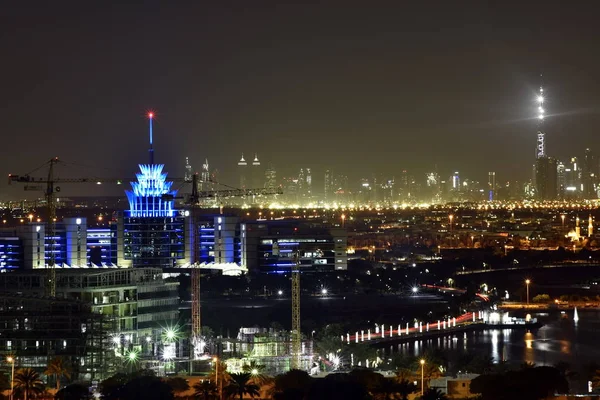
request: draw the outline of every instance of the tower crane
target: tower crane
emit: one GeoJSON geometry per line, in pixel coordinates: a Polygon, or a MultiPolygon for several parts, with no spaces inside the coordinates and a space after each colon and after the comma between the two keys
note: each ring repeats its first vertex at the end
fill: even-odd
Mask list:
{"type": "Polygon", "coordinates": [[[292,369],[299,369],[301,366],[300,360],[301,356],[301,347],[300,312],[300,279],[299,256],[299,249],[297,248],[295,257],[295,261],[291,271],[292,291],[292,329],[291,333],[292,337],[292,344],[291,365],[292,369]]]}

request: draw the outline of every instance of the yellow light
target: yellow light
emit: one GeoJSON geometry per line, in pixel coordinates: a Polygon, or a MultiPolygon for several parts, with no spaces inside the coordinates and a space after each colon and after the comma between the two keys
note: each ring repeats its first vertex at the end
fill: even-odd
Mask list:
{"type": "Polygon", "coordinates": [[[531,282],[531,280],[530,279],[526,279],[525,282],[528,286],[531,282]]]}
{"type": "Polygon", "coordinates": [[[420,362],[421,365],[424,365],[425,364],[425,360],[423,359],[421,359],[420,362]]]}
{"type": "Polygon", "coordinates": [[[12,363],[15,361],[14,357],[10,356],[9,356],[6,358],[7,362],[12,363]]]}

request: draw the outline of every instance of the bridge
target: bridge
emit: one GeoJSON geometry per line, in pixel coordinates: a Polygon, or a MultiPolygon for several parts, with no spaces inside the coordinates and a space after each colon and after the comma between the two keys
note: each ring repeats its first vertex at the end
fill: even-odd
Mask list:
{"type": "Polygon", "coordinates": [[[600,262],[590,261],[586,261],[584,262],[571,262],[559,263],[547,265],[529,265],[513,267],[499,268],[495,269],[491,268],[480,269],[476,270],[462,271],[457,271],[456,274],[457,276],[464,275],[469,275],[489,273],[499,272],[516,271],[539,270],[549,269],[568,268],[593,267],[600,267],[600,262]]]}
{"type": "Polygon", "coordinates": [[[399,325],[376,325],[373,331],[370,329],[358,331],[351,335],[350,333],[341,336],[341,341],[348,344],[353,343],[360,343],[375,344],[385,342],[394,342],[449,334],[455,332],[462,332],[473,329],[502,328],[529,328],[537,326],[537,319],[528,320],[516,318],[510,318],[506,312],[503,317],[497,312],[479,311],[466,313],[456,317],[452,317],[434,322],[415,322],[412,327],[408,322],[405,326],[399,325]]]}

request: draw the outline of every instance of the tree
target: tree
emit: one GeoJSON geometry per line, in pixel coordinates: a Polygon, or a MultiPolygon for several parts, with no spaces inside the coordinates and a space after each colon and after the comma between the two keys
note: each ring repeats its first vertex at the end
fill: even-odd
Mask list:
{"type": "Polygon", "coordinates": [[[203,398],[203,400],[207,400],[211,397],[217,393],[217,387],[212,381],[208,380],[203,380],[198,382],[193,386],[194,392],[194,396],[203,398]]]}
{"type": "MultiPolygon", "coordinates": [[[[330,374],[322,379],[314,379],[305,397],[306,399],[317,400],[366,400],[371,398],[365,386],[356,380],[349,374],[330,374]]],[[[286,400],[290,397],[285,397],[286,400]]]]}
{"type": "Polygon", "coordinates": [[[268,377],[264,373],[266,366],[260,364],[254,360],[252,360],[247,364],[242,365],[242,372],[251,374],[251,378],[252,382],[259,386],[262,385],[268,381],[268,377]]]}
{"type": "Polygon", "coordinates": [[[15,389],[22,393],[24,397],[24,400],[28,400],[30,397],[44,392],[45,388],[39,374],[32,369],[28,368],[24,368],[17,371],[14,376],[14,383],[15,389]]]}
{"type": "Polygon", "coordinates": [[[483,400],[540,400],[552,395],[557,392],[562,393],[568,392],[568,383],[560,371],[555,368],[549,367],[529,367],[522,369],[501,374],[481,375],[472,380],[470,387],[471,394],[480,394],[483,400]]]}
{"type": "Polygon", "coordinates": [[[133,399],[156,400],[172,400],[174,397],[173,392],[170,386],[160,378],[153,376],[138,376],[128,381],[122,388],[122,394],[121,399],[133,399]]]}
{"type": "Polygon", "coordinates": [[[373,393],[375,394],[377,399],[390,400],[396,398],[396,394],[400,394],[406,388],[394,379],[386,378],[385,377],[380,380],[377,386],[373,389],[373,393]]]}
{"type": "Polygon", "coordinates": [[[230,382],[225,389],[226,392],[232,395],[237,394],[240,400],[244,400],[243,399],[244,394],[248,394],[252,397],[259,396],[259,387],[256,385],[250,382],[252,377],[250,373],[231,373],[230,376],[230,382]]]}
{"type": "Polygon", "coordinates": [[[416,386],[411,382],[405,379],[401,379],[397,384],[397,391],[400,395],[402,400],[406,400],[408,399],[408,395],[412,393],[416,390],[416,386]]]}
{"type": "Polygon", "coordinates": [[[285,398],[286,400],[295,399],[303,399],[308,392],[313,380],[307,372],[294,369],[275,377],[275,384],[273,390],[275,392],[272,397],[285,398]]]}
{"type": "Polygon", "coordinates": [[[439,390],[434,388],[428,388],[423,394],[423,396],[419,399],[424,400],[447,400],[448,398],[446,395],[439,390]]]}
{"type": "Polygon", "coordinates": [[[592,387],[595,389],[600,388],[600,369],[596,369],[592,376],[591,380],[592,382],[592,387]]]}
{"type": "Polygon", "coordinates": [[[89,390],[88,386],[78,383],[74,383],[64,387],[57,392],[54,396],[55,400],[88,400],[93,398],[89,390]]]}
{"type": "Polygon", "coordinates": [[[60,357],[56,357],[49,361],[47,368],[44,373],[45,375],[54,377],[56,382],[56,391],[58,392],[60,390],[61,376],[67,379],[71,379],[71,368],[66,363],[64,358],[60,357]]]}
{"type": "Polygon", "coordinates": [[[172,378],[167,378],[165,382],[169,385],[174,393],[180,393],[188,391],[190,388],[189,384],[187,380],[181,377],[170,377],[172,378]]]}
{"type": "Polygon", "coordinates": [[[99,386],[99,390],[104,400],[114,400],[119,399],[123,388],[129,379],[128,375],[122,373],[118,373],[100,382],[99,386]]]}

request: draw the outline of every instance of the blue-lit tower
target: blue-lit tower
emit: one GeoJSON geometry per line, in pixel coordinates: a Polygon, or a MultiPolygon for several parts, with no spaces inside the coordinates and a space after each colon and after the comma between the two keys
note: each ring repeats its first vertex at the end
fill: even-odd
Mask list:
{"type": "Polygon", "coordinates": [[[192,242],[191,228],[187,226],[190,220],[189,213],[182,210],[175,210],[173,201],[178,191],[172,189],[173,182],[167,180],[167,173],[163,172],[164,165],[154,163],[153,135],[152,127],[153,113],[149,113],[150,164],[139,164],[140,172],[136,174],[137,181],[131,183],[131,190],[126,191],[130,209],[123,212],[123,217],[118,220],[118,240],[123,242],[118,244],[119,252],[118,265],[124,267],[174,267],[190,263],[192,242]]]}

